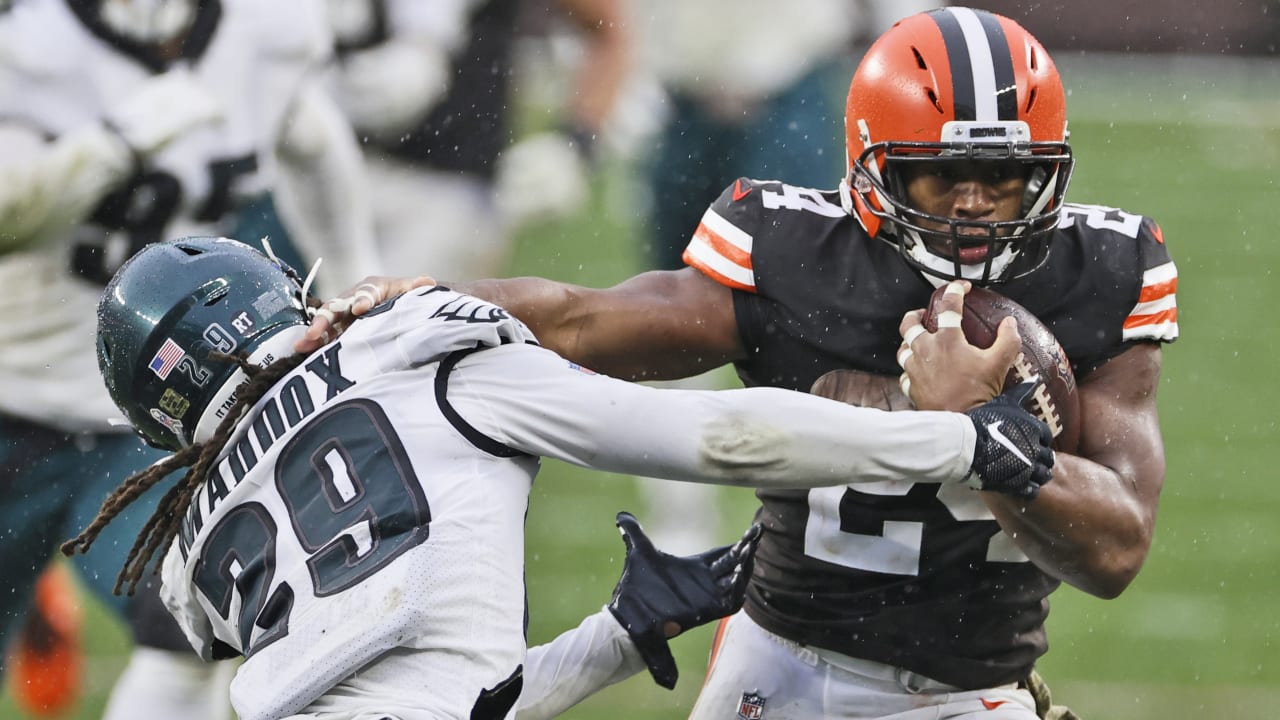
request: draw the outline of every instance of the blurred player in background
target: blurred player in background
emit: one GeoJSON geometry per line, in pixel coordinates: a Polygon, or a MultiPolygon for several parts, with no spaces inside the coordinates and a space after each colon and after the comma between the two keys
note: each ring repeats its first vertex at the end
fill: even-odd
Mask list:
{"type": "Polygon", "coordinates": [[[601,132],[628,66],[630,49],[620,0],[327,0],[339,52],[332,91],[358,132],[366,154],[378,240],[388,268],[437,267],[458,279],[484,277],[503,271],[510,256],[514,230],[529,219],[567,213],[578,209],[587,197],[585,181],[596,136],[601,132]],[[511,109],[522,105],[516,85],[524,74],[517,51],[522,26],[547,23],[550,14],[569,23],[585,46],[563,117],[556,132],[541,132],[512,145],[517,123],[511,109]]]}
{"type": "MultiPolygon", "coordinates": [[[[287,266],[227,238],[186,238],[143,248],[110,282],[99,309],[98,352],[102,375],[120,410],[151,445],[175,452],[173,457],[122,482],[87,529],[62,549],[86,551],[113,518],[174,469],[189,467],[136,540],[118,582],[135,586],[155,556],[163,556],[163,598],[204,659],[245,655],[231,690],[241,720],[264,720],[300,713],[313,720],[446,717],[504,718],[519,698],[531,717],[551,717],[597,687],[635,673],[641,665],[623,649],[621,623],[658,682],[673,688],[677,675],[666,637],[734,609],[742,598],[733,591],[758,527],[738,545],[683,562],[658,556],[626,571],[610,608],[548,653],[525,654],[524,524],[541,455],[612,472],[641,472],[685,480],[783,489],[912,474],[922,481],[1032,495],[1049,480],[1053,459],[1049,427],[1018,406],[1017,393],[960,413],[887,413],[770,388],[715,392],[658,390],[592,373],[542,348],[524,325],[495,305],[432,284],[388,300],[361,289],[378,306],[337,340],[309,354],[291,354],[310,318],[302,279],[287,266]],[[148,372],[157,350],[174,346],[211,381],[148,372]],[[191,423],[178,426],[156,419],[149,409],[174,392],[191,400],[191,423]],[[987,432],[994,420],[1005,436],[987,432]]],[[[992,397],[1017,353],[1019,339],[1010,322],[989,351],[957,344],[946,357],[975,375],[992,397]]],[[[619,518],[629,545],[645,542],[633,520],[619,518]]]]}
{"type": "MultiPolygon", "coordinates": [[[[654,111],[663,118],[652,152],[637,153],[646,184],[649,208],[641,224],[648,267],[664,271],[682,268],[685,233],[697,224],[708,204],[735,178],[781,179],[805,187],[822,187],[842,172],[844,157],[837,149],[843,126],[843,99],[864,38],[873,38],[901,17],[945,4],[930,0],[803,0],[785,3],[756,0],[727,2],[688,2],[684,0],[635,1],[632,11],[642,42],[638,72],[651,74],[666,98],[654,111]]],[[[718,535],[717,487],[646,481],[639,485],[645,500],[651,533],[665,546],[682,552],[710,544],[718,535]]],[[[717,380],[712,374],[674,382],[681,387],[712,387],[717,380]]]]}
{"type": "MultiPolygon", "coordinates": [[[[1033,312],[1054,332],[1074,366],[1082,417],[1079,446],[1059,451],[1053,481],[1032,503],[994,493],[959,494],[903,476],[883,483],[804,491],[759,491],[763,535],[745,608],[721,626],[708,678],[692,718],[953,717],[1030,720],[1051,710],[1035,682],[1034,662],[1047,651],[1048,597],[1063,581],[1098,598],[1115,598],[1135,579],[1150,549],[1166,464],[1156,402],[1164,344],[1178,338],[1177,273],[1159,226],[1150,218],[1111,207],[1064,203],[1074,159],[1067,141],[1065,91],[1052,60],[1040,43],[1009,17],[952,6],[903,19],[871,45],[852,79],[845,113],[847,173],[835,191],[739,177],[704,213],[683,256],[688,269],[643,274],[603,291],[532,278],[482,281],[458,286],[501,305],[529,324],[544,346],[604,373],[627,378],[678,378],[732,361],[744,383],[806,390],[830,370],[851,368],[865,373],[865,391],[842,399],[891,407],[910,406],[898,387],[899,357],[911,373],[962,373],[946,363],[915,363],[900,344],[903,314],[925,306],[934,288],[956,277],[992,286],[1033,312]]],[[[932,395],[911,384],[916,408],[953,408],[954,398],[932,395]]],[[[302,349],[320,341],[330,321],[318,317],[302,349]]]]}
{"type": "MultiPolygon", "coordinates": [[[[58,539],[90,519],[104,496],[125,477],[161,457],[122,427],[108,424],[115,410],[95,372],[93,311],[112,272],[138,249],[169,234],[224,229],[238,223],[237,210],[273,191],[309,257],[327,256],[321,283],[343,288],[338,269],[356,274],[373,267],[372,224],[360,179],[359,152],[344,118],[316,82],[331,43],[319,0],[262,3],[251,0],[25,0],[0,4],[0,334],[0,464],[4,495],[0,564],[10,589],[0,597],[0,646],[8,643],[32,597],[32,587],[58,539]]],[[[227,703],[202,691],[212,670],[195,658],[166,614],[147,615],[155,591],[144,588],[132,604],[111,594],[110,569],[146,516],[145,508],[124,518],[103,542],[103,553],[79,561],[80,576],[94,594],[129,620],[138,647],[117,686],[106,717],[128,719],[217,717],[227,703]]],[[[174,425],[190,422],[184,397],[170,396],[150,410],[174,425]]],[[[188,365],[156,371],[200,375],[188,365]]],[[[36,659],[38,648],[26,646],[15,657],[36,659]]]]}

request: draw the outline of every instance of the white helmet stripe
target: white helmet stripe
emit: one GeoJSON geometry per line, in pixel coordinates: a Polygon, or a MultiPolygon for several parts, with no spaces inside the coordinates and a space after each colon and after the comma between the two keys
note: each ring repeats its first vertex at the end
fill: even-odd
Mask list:
{"type": "Polygon", "coordinates": [[[993,14],[961,7],[949,7],[932,12],[932,16],[942,33],[951,71],[956,121],[991,122],[1005,120],[1017,120],[1017,91],[1008,44],[998,20],[993,14]]]}
{"type": "Polygon", "coordinates": [[[994,121],[999,120],[996,102],[996,89],[992,52],[985,31],[975,12],[968,8],[955,7],[946,9],[956,18],[963,33],[972,72],[975,117],[975,121],[994,121]]]}

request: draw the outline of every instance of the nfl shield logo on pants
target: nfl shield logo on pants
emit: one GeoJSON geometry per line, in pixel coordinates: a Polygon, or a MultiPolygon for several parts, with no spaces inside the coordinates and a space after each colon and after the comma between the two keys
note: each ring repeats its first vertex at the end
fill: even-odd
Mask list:
{"type": "Polygon", "coordinates": [[[760,720],[763,716],[763,710],[767,699],[754,691],[752,692],[743,692],[738,709],[738,717],[744,720],[760,720]]]}

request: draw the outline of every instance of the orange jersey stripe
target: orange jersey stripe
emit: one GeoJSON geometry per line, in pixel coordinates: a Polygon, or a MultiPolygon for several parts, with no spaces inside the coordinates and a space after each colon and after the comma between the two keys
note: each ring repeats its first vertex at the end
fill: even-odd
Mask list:
{"type": "Polygon", "coordinates": [[[1176,276],[1170,280],[1145,286],[1141,290],[1139,299],[1139,303],[1149,302],[1166,297],[1175,293],[1177,288],[1177,278],[1176,276]]]}
{"type": "Polygon", "coordinates": [[[727,240],[704,223],[700,223],[694,234],[695,240],[702,240],[713,250],[727,260],[748,270],[753,270],[751,255],[727,240]]]}
{"type": "Polygon", "coordinates": [[[1124,321],[1123,328],[1128,329],[1151,325],[1156,325],[1164,323],[1176,323],[1177,319],[1177,308],[1176,307],[1156,313],[1141,315],[1131,315],[1124,321]]]}

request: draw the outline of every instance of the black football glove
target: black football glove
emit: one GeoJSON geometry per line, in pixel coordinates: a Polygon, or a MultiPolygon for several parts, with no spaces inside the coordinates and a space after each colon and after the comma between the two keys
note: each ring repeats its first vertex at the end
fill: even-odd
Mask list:
{"type": "Polygon", "coordinates": [[[667,624],[672,623],[677,627],[671,636],[736,612],[743,604],[761,531],[760,524],[751,525],[739,542],[687,557],[677,557],[656,549],[633,515],[620,511],[615,519],[626,547],[625,566],[608,607],[615,618],[626,629],[657,684],[673,690],[678,677],[678,671],[668,644],[667,624]]]}
{"type": "Polygon", "coordinates": [[[1050,481],[1054,455],[1051,445],[1053,438],[1049,427],[1023,408],[1023,403],[1033,394],[1039,380],[1020,383],[983,405],[966,411],[978,432],[973,462],[965,483],[977,489],[998,492],[1029,500],[1034,499],[1042,486],[1050,481]]]}

